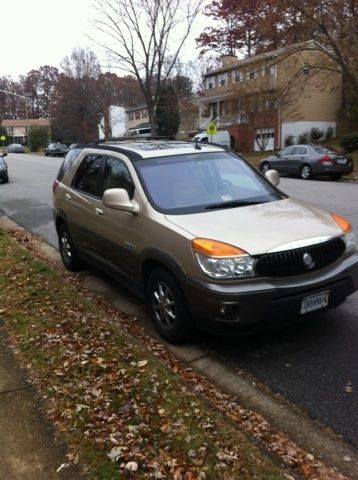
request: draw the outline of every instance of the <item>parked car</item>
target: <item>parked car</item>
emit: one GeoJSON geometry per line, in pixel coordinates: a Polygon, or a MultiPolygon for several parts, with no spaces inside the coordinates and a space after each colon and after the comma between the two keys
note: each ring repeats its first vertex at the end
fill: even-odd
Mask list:
{"type": "Polygon", "coordinates": [[[54,218],[63,264],[70,270],[78,270],[84,261],[101,269],[123,283],[130,290],[148,303],[154,325],[163,338],[173,342],[183,341],[195,326],[222,333],[272,328],[296,322],[339,305],[358,288],[358,254],[355,248],[355,238],[349,221],[335,213],[329,213],[289,197],[275,186],[279,181],[278,172],[270,171],[264,176],[237,154],[217,145],[137,138],[132,140],[95,142],[69,151],[53,184],[54,218]]]}
{"type": "Polygon", "coordinates": [[[226,130],[220,130],[215,133],[211,135],[205,132],[201,132],[195,135],[192,139],[192,141],[201,142],[212,142],[228,147],[233,147],[232,142],[233,144],[233,139],[231,139],[229,132],[226,130]]]}
{"type": "Polygon", "coordinates": [[[25,147],[21,144],[15,143],[11,143],[13,144],[8,145],[7,150],[8,153],[25,153],[25,147]]]}
{"type": "Polygon", "coordinates": [[[0,179],[3,183],[7,183],[9,181],[8,170],[7,164],[4,158],[4,157],[8,155],[6,153],[2,153],[0,156],[0,179]]]}
{"type": "Polygon", "coordinates": [[[44,150],[45,156],[49,156],[53,157],[58,156],[65,156],[69,150],[66,144],[58,143],[50,143],[46,149],[44,150]]]}
{"type": "Polygon", "coordinates": [[[317,145],[293,145],[285,148],[275,155],[272,155],[261,160],[259,166],[260,170],[264,173],[270,169],[274,169],[283,174],[294,175],[299,176],[303,179],[307,180],[316,175],[325,175],[334,180],[339,180],[344,175],[350,174],[353,170],[353,163],[351,157],[339,153],[335,150],[317,145]]]}

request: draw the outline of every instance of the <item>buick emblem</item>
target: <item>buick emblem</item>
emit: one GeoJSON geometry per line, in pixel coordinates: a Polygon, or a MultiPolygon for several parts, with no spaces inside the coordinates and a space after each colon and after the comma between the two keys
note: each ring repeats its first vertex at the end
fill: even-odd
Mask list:
{"type": "Polygon", "coordinates": [[[314,267],[315,263],[312,257],[309,253],[305,252],[303,256],[303,263],[306,269],[310,270],[311,269],[314,267]]]}

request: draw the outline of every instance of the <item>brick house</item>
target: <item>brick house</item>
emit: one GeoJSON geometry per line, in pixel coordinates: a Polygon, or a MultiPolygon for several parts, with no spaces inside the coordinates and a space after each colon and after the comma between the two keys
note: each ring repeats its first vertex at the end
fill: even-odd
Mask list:
{"type": "Polygon", "coordinates": [[[209,121],[216,121],[218,128],[227,128],[235,141],[235,149],[239,151],[260,150],[270,150],[283,147],[286,137],[293,136],[296,141],[297,136],[314,128],[318,128],[325,133],[329,127],[336,131],[336,114],[341,105],[342,91],[342,74],[333,70],[332,65],[324,49],[314,41],[309,41],[244,59],[231,56],[222,56],[220,67],[204,74],[204,92],[199,101],[200,129],[205,129],[209,121]]]}

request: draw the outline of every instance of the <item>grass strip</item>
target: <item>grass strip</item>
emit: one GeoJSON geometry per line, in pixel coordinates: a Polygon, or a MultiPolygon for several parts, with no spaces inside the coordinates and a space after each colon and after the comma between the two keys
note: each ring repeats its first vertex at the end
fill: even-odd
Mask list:
{"type": "Polygon", "coordinates": [[[202,479],[278,480],[291,477],[278,467],[223,415],[194,393],[182,379],[175,374],[137,340],[113,325],[102,309],[92,303],[68,284],[45,262],[34,257],[10,237],[0,233],[0,313],[5,320],[8,332],[42,395],[47,413],[67,439],[70,446],[69,459],[79,463],[90,478],[103,480],[128,478],[189,480],[202,479]]]}

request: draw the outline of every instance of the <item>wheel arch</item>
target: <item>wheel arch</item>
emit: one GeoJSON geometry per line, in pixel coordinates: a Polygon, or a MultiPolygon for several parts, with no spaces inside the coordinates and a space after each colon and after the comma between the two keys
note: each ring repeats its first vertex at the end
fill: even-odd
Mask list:
{"type": "Polygon", "coordinates": [[[153,271],[160,268],[163,268],[167,270],[174,276],[183,291],[182,283],[186,275],[184,271],[176,259],[172,257],[169,253],[159,249],[150,248],[145,250],[142,254],[141,269],[141,274],[143,282],[145,289],[149,278],[153,271]]]}

